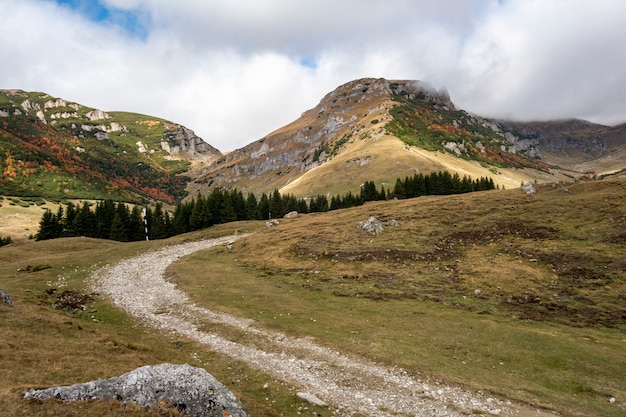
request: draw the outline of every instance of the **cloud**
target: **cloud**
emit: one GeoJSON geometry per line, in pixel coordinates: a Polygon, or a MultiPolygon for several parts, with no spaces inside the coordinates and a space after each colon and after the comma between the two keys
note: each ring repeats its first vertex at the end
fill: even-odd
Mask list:
{"type": "Polygon", "coordinates": [[[606,123],[626,122],[626,97],[621,93],[626,77],[626,32],[619,18],[626,15],[626,2],[607,0],[594,4],[581,0],[471,0],[418,1],[396,0],[301,0],[297,2],[286,0],[182,0],[174,2],[166,0],[3,0],[0,4],[0,88],[36,90],[106,110],[122,110],[151,114],[186,125],[222,151],[241,147],[292,121],[340,84],[360,77],[383,77],[393,79],[419,79],[447,89],[456,105],[482,115],[523,119],[578,117],[606,123]],[[87,8],[95,2],[98,10],[87,8]]]}

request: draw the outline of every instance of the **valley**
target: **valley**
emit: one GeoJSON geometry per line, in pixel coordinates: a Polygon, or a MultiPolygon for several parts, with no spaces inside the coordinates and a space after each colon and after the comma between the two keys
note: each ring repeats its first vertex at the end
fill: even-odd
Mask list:
{"type": "MultiPolygon", "coordinates": [[[[534,197],[519,190],[497,190],[454,196],[433,196],[404,200],[368,203],[360,207],[281,220],[269,230],[262,221],[229,223],[162,241],[124,243],[84,238],[66,238],[40,242],[24,241],[0,248],[2,287],[13,298],[13,307],[2,306],[2,341],[0,401],[3,410],[37,416],[51,411],[67,415],[145,415],[145,411],[97,402],[74,404],[24,402],[19,395],[29,388],[78,382],[128,371],[133,367],[166,360],[203,366],[236,393],[253,416],[275,416],[314,412],[328,417],[339,404],[329,396],[330,408],[312,406],[294,395],[308,385],[288,380],[208,348],[177,332],[185,326],[169,320],[170,330],[154,330],[115,307],[106,293],[95,294],[82,311],[55,309],[56,295],[67,289],[84,294],[94,294],[91,277],[96,270],[134,256],[178,244],[250,232],[229,247],[222,245],[185,255],[166,269],[165,276],[198,307],[250,323],[250,330],[285,334],[285,339],[311,342],[351,358],[360,357],[381,366],[398,369],[427,385],[414,393],[425,401],[450,385],[568,416],[620,416],[626,407],[623,368],[625,275],[623,229],[626,219],[626,184],[623,179],[574,184],[538,186],[534,197]],[[371,236],[356,226],[371,215],[385,224],[383,233],[371,236]],[[18,271],[27,266],[50,266],[33,272],[18,271]]],[[[263,339],[196,313],[194,324],[200,332],[264,349],[263,339]]],[[[179,297],[170,308],[153,311],[161,321],[183,308],[179,297]]],[[[471,409],[472,415],[491,415],[487,407],[471,409]]],[[[447,402],[451,414],[460,411],[447,402]]]]}
{"type": "Polygon", "coordinates": [[[0,306],[0,416],[180,416],[178,410],[165,408],[148,410],[128,404],[101,401],[72,403],[23,401],[22,396],[28,389],[70,384],[117,375],[142,365],[169,362],[202,366],[235,393],[252,416],[270,417],[304,415],[397,416],[622,416],[626,411],[626,335],[626,125],[604,126],[580,120],[520,121],[486,119],[457,108],[445,90],[436,90],[422,81],[363,78],[337,87],[299,118],[240,149],[222,153],[185,126],[151,116],[96,109],[39,92],[0,90],[0,238],[12,238],[0,251],[0,287],[13,301],[0,306]],[[165,220],[178,204],[186,220],[209,227],[159,240],[124,242],[80,236],[34,241],[43,214],[71,204],[97,207],[104,201],[156,208],[165,220]],[[361,191],[364,184],[393,191],[395,182],[442,171],[475,180],[486,178],[498,188],[453,195],[425,195],[401,200],[388,191],[387,198],[353,207],[275,218],[267,196],[262,216],[239,218],[224,196],[268,195],[314,202],[361,191]],[[312,405],[295,394],[307,390],[327,402],[326,406],[312,405]],[[220,224],[203,222],[212,216],[235,221],[220,224]],[[524,193],[521,183],[531,186],[537,193],[524,193]]]}

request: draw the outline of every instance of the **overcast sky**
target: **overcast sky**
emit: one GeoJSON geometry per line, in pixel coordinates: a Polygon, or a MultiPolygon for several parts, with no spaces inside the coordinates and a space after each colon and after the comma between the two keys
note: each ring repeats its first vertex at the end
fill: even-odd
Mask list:
{"type": "Polygon", "coordinates": [[[341,84],[359,78],[417,79],[431,83],[435,88],[446,87],[456,106],[480,115],[524,120],[577,117],[605,124],[626,123],[626,0],[175,0],[0,0],[0,88],[43,92],[104,110],[122,110],[158,116],[185,125],[222,152],[239,148],[296,119],[304,111],[315,106],[323,96],[341,84]]]}

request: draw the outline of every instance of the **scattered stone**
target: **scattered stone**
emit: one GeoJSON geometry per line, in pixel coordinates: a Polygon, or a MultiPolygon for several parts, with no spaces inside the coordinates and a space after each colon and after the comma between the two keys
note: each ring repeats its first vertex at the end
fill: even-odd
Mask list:
{"type": "Polygon", "coordinates": [[[0,288],[0,302],[1,302],[10,306],[13,306],[13,304],[11,299],[9,295],[4,290],[0,288]]]}
{"type": "Polygon", "coordinates": [[[364,232],[377,235],[382,233],[384,230],[384,228],[380,222],[375,217],[371,216],[365,221],[359,222],[358,227],[364,232]]]}
{"type": "Polygon", "coordinates": [[[522,185],[522,187],[523,191],[529,196],[536,194],[536,190],[534,186],[531,182],[527,182],[522,185]]]}
{"type": "Polygon", "coordinates": [[[304,392],[299,392],[296,394],[298,398],[302,399],[314,405],[322,407],[326,407],[327,403],[320,399],[316,396],[312,394],[304,392]]]}
{"type": "Polygon", "coordinates": [[[75,314],[79,312],[87,310],[87,304],[92,303],[95,299],[96,294],[84,294],[78,291],[72,290],[65,290],[61,293],[57,294],[56,288],[46,290],[47,295],[53,295],[57,298],[53,305],[56,309],[61,310],[69,311],[75,314]]]}
{"type": "Polygon", "coordinates": [[[388,227],[389,226],[394,227],[399,227],[400,225],[399,221],[395,219],[392,219],[387,222],[388,227]]]}
{"type": "Polygon", "coordinates": [[[292,211],[288,213],[284,216],[284,218],[289,219],[297,218],[299,214],[297,211],[292,211]]]}
{"type": "Polygon", "coordinates": [[[181,365],[165,363],[157,365],[141,367],[135,370],[113,378],[72,385],[29,391],[24,395],[24,399],[39,400],[51,398],[63,401],[80,401],[101,399],[135,403],[140,406],[157,408],[166,407],[174,408],[192,417],[249,417],[238,398],[204,369],[193,367],[187,364],[181,365]]]}

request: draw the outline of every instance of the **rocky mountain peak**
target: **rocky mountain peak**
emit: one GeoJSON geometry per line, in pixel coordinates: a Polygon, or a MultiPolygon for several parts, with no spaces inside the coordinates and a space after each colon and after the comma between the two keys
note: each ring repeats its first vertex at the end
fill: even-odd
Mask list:
{"type": "Polygon", "coordinates": [[[417,80],[389,80],[381,78],[363,78],[343,84],[325,96],[315,108],[309,111],[323,112],[332,109],[339,109],[347,107],[351,107],[356,104],[382,98],[388,99],[394,96],[401,96],[411,100],[420,100],[425,101],[451,109],[455,108],[445,87],[437,90],[430,84],[426,82],[417,80]]]}

